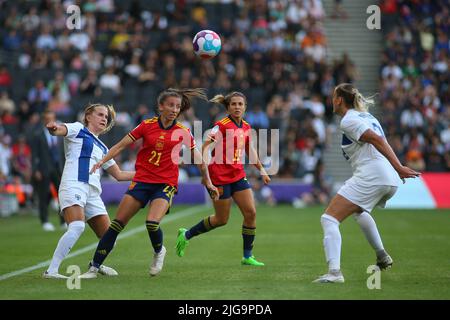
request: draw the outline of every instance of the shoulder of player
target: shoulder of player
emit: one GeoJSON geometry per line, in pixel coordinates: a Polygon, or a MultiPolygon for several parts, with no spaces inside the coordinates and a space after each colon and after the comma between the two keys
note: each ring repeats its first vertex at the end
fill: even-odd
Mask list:
{"type": "Polygon", "coordinates": [[[178,122],[177,121],[174,127],[174,128],[179,129],[177,128],[185,130],[189,132],[190,132],[190,129],[182,124],[183,123],[178,122]]]}
{"type": "Polygon", "coordinates": [[[231,121],[232,120],[228,117],[226,117],[216,122],[215,125],[221,125],[223,126],[230,123],[231,121]]]}
{"type": "Polygon", "coordinates": [[[244,126],[248,129],[251,129],[251,125],[246,121],[244,119],[242,120],[243,126],[244,126]]]}
{"type": "Polygon", "coordinates": [[[148,119],[143,120],[142,123],[142,124],[147,125],[157,123],[158,119],[158,118],[156,115],[155,117],[148,119]]]}

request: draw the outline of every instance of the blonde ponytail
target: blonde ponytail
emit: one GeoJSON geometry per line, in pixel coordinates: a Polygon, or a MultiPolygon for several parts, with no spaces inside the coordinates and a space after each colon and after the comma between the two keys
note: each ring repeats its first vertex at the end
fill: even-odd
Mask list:
{"type": "Polygon", "coordinates": [[[221,94],[217,94],[219,95],[215,95],[211,100],[210,98],[210,102],[211,102],[224,105],[226,108],[227,106],[225,102],[225,96],[221,94]]]}
{"type": "Polygon", "coordinates": [[[373,95],[369,97],[364,97],[356,88],[355,98],[353,104],[354,109],[361,112],[369,112],[369,107],[375,104],[374,99],[375,95],[373,95]]]}
{"type": "Polygon", "coordinates": [[[229,93],[225,96],[222,94],[215,95],[212,99],[208,100],[213,103],[222,104],[228,111],[228,107],[231,102],[231,98],[234,97],[242,97],[244,100],[245,104],[247,104],[247,100],[245,95],[242,92],[234,91],[230,93],[229,93]]]}

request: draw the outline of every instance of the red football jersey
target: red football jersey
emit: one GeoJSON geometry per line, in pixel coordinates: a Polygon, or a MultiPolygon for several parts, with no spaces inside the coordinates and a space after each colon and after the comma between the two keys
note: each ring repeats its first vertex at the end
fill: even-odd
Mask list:
{"type": "Polygon", "coordinates": [[[233,183],[245,177],[246,175],[243,164],[244,154],[250,142],[251,126],[244,120],[238,124],[229,116],[217,122],[209,134],[209,139],[217,143],[212,152],[212,158],[208,167],[211,180],[214,185],[221,185],[233,183]]]}
{"type": "Polygon", "coordinates": [[[131,139],[136,140],[143,138],[143,144],[137,155],[135,166],[136,173],[134,177],[133,181],[137,182],[154,183],[163,183],[177,187],[179,174],[178,165],[182,145],[185,144],[191,151],[195,146],[195,142],[190,132],[190,130],[177,121],[167,128],[163,128],[158,116],[150,119],[145,120],[128,134],[131,139]]]}

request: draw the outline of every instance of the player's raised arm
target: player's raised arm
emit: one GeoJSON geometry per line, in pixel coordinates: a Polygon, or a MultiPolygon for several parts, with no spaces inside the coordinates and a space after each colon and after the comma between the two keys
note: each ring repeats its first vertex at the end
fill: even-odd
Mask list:
{"type": "Polygon", "coordinates": [[[373,145],[382,155],[386,157],[386,158],[397,172],[402,180],[406,178],[414,178],[419,177],[420,173],[406,166],[403,166],[388,143],[385,138],[380,136],[370,129],[367,129],[361,136],[359,140],[363,142],[369,143],[373,145]]]}
{"type": "MultiPolygon", "coordinates": [[[[95,173],[96,170],[100,168],[103,164],[112,159],[123,151],[123,149],[134,142],[134,140],[128,135],[112,147],[102,160],[97,163],[92,167],[91,172],[91,173],[95,173]]],[[[124,180],[128,180],[130,179],[126,179],[124,180]]]]}
{"type": "Polygon", "coordinates": [[[51,135],[56,136],[66,136],[68,131],[66,126],[63,124],[59,124],[54,121],[52,121],[48,123],[47,122],[46,127],[51,135]]]}

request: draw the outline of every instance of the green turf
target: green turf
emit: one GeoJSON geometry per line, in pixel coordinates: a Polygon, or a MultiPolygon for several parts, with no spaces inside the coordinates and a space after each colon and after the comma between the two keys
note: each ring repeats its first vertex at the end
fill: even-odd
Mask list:
{"type": "MultiPolygon", "coordinates": [[[[178,227],[190,227],[212,211],[203,207],[175,207],[162,223],[165,244],[168,250],[164,269],[159,276],[151,278],[148,274],[148,266],[151,260],[152,252],[147,234],[144,230],[145,213],[141,212],[130,223],[124,232],[141,227],[140,232],[120,240],[105,264],[112,266],[121,274],[117,277],[81,281],[81,290],[68,290],[65,281],[41,279],[45,267],[4,280],[0,280],[0,299],[348,299],[450,299],[450,249],[450,210],[376,210],[374,214],[386,248],[394,259],[394,268],[381,274],[381,290],[369,290],[366,285],[368,266],[374,263],[374,254],[353,219],[344,222],[341,227],[343,241],[342,268],[346,282],[342,284],[311,284],[312,280],[326,271],[322,246],[322,232],[319,220],[324,208],[294,209],[290,206],[258,207],[257,236],[254,249],[255,258],[267,264],[263,267],[241,266],[242,242],[241,231],[242,217],[235,206],[228,225],[191,240],[183,258],[177,257],[174,248],[178,227]]],[[[28,216],[15,216],[0,220],[0,277],[10,272],[32,266],[49,259],[62,232],[43,233],[36,217],[28,216]]],[[[64,273],[68,265],[79,265],[84,272],[93,252],[91,250],[63,262],[60,272],[64,273]]],[[[93,233],[88,227],[72,252],[97,242],[93,233]]],[[[114,207],[110,211],[114,217],[114,207]]]]}

